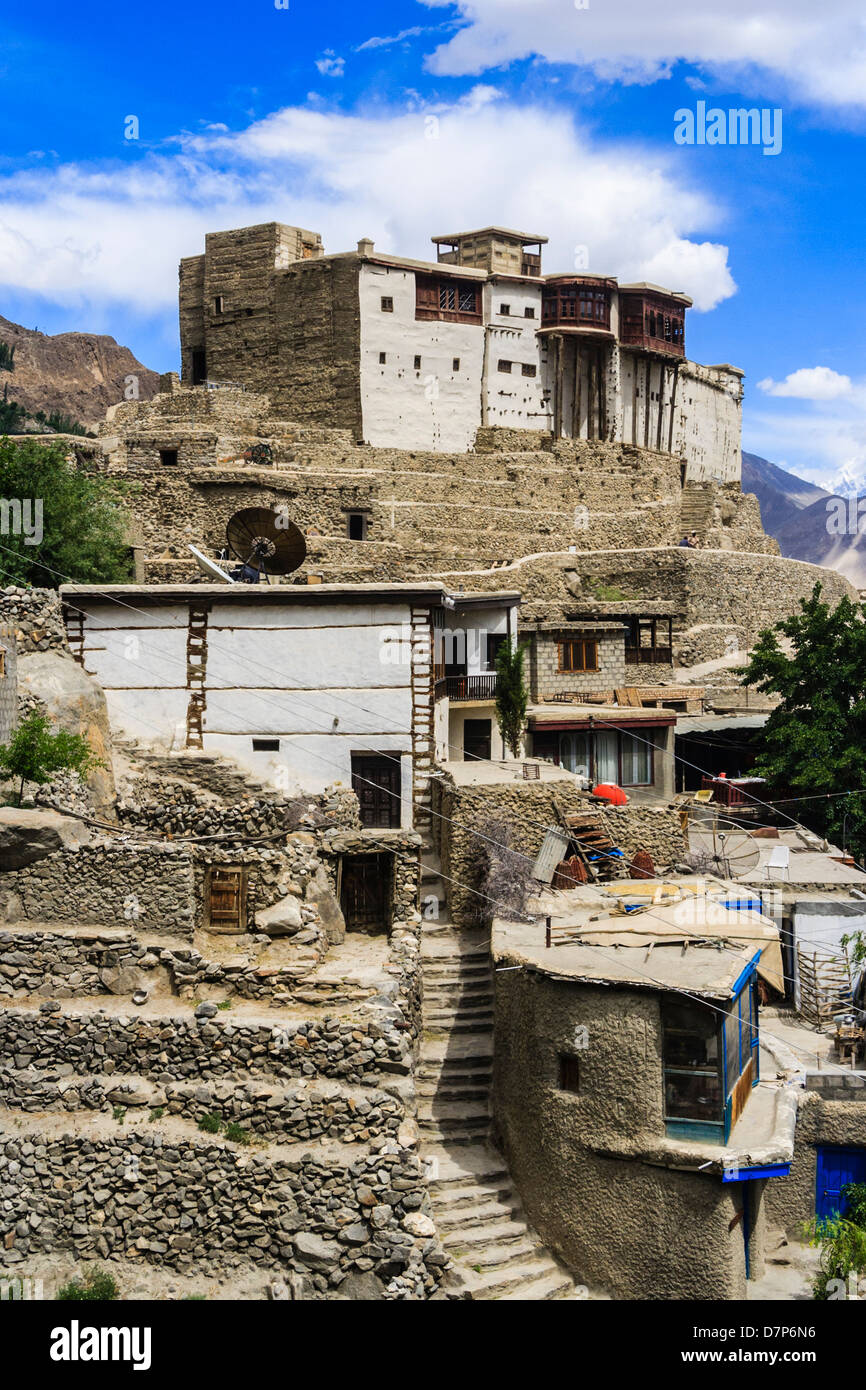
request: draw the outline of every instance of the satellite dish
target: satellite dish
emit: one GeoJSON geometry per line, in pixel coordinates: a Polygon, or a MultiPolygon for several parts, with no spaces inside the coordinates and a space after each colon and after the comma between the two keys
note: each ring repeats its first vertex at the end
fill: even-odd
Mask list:
{"type": "Polygon", "coordinates": [[[215,562],[196,547],[190,544],[188,547],[192,553],[200,570],[208,577],[227,584],[232,584],[236,581],[215,562]]]}
{"type": "Polygon", "coordinates": [[[230,520],[226,529],[227,542],[232,553],[241,563],[241,573],[236,576],[250,582],[257,582],[268,574],[285,575],[294,572],[306,559],[306,543],[302,532],[282,514],[266,507],[252,507],[238,512],[230,520]]]}
{"type": "Polygon", "coordinates": [[[760,859],[760,848],[750,835],[734,822],[717,818],[711,825],[702,826],[697,833],[698,843],[697,847],[712,864],[711,872],[718,876],[726,878],[737,878],[757,867],[760,859]]]}

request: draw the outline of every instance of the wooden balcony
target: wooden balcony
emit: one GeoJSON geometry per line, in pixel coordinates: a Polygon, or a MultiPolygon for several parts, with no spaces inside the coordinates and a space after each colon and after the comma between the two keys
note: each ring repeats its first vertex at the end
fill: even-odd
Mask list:
{"type": "Polygon", "coordinates": [[[672,665],[672,649],[668,647],[627,647],[625,649],[625,660],[626,664],[672,665]]]}
{"type": "Polygon", "coordinates": [[[448,676],[436,682],[435,695],[437,699],[445,697],[453,701],[489,701],[495,699],[497,677],[495,673],[488,674],[448,676]]]}

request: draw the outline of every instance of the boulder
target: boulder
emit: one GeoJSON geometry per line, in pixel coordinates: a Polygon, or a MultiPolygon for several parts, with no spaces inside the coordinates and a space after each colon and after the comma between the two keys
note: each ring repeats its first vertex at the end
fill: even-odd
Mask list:
{"type": "Polygon", "coordinates": [[[330,1242],[310,1232],[299,1232],[293,1239],[294,1254],[297,1260],[311,1269],[324,1272],[331,1271],[338,1263],[342,1252],[336,1243],[330,1242]]]}
{"type": "Polygon", "coordinates": [[[0,809],[0,869],[5,871],[23,868],[61,850],[74,848],[91,843],[92,833],[82,822],[53,811],[5,807],[0,809]]]}
{"type": "Polygon", "coordinates": [[[92,770],[87,779],[96,806],[101,814],[113,814],[115,791],[110,749],[110,731],[105,694],[101,686],[68,654],[56,652],[38,652],[19,657],[17,665],[19,691],[36,697],[43,705],[51,722],[70,733],[86,737],[95,756],[104,765],[92,770]]]}
{"type": "Polygon", "coordinates": [[[320,920],[328,941],[332,946],[344,941],[346,931],[345,919],[337,899],[331,888],[325,869],[320,865],[307,886],[306,901],[316,907],[320,920]]]}
{"type": "Polygon", "coordinates": [[[270,936],[292,936],[302,929],[303,923],[300,901],[295,897],[289,894],[270,906],[257,912],[255,916],[256,928],[270,936]]]}

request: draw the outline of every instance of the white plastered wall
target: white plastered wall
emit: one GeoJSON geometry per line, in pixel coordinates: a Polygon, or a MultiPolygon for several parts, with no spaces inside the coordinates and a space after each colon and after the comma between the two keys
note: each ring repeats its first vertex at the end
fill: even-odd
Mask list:
{"type": "Polygon", "coordinates": [[[481,390],[484,332],[481,325],[415,319],[415,272],[393,267],[363,264],[359,276],[360,318],[360,379],[364,439],[373,446],[463,452],[471,447],[481,420],[481,390]],[[382,297],[393,299],[393,311],[382,311],[382,297]],[[414,368],[415,357],[421,357],[420,369],[414,368]]]}

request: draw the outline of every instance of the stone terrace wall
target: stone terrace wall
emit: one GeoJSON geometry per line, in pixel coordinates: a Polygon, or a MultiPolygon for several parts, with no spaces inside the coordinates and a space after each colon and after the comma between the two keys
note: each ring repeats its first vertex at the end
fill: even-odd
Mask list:
{"type": "Polygon", "coordinates": [[[60,1007],[48,1001],[37,1010],[9,1003],[0,1014],[0,1052],[18,1069],[50,1071],[67,1064],[77,1074],[97,1074],[113,1070],[159,1081],[197,1077],[212,1081],[238,1074],[272,1078],[327,1077],[355,1084],[377,1085],[384,1077],[409,1075],[412,1069],[411,1034],[389,1021],[393,1011],[368,1008],[368,1014],[357,1013],[348,1020],[332,1014],[316,1020],[260,1022],[215,1013],[212,1018],[179,1011],[172,1015],[102,1014],[60,1007]]]}
{"type": "MultiPolygon", "coordinates": [[[[444,877],[452,916],[458,924],[466,925],[475,919],[478,900],[477,892],[485,843],[476,832],[486,821],[501,822],[509,827],[511,848],[526,856],[526,868],[530,871],[549,827],[561,825],[553,797],[567,810],[585,810],[593,805],[572,781],[516,782],[483,786],[457,787],[450,775],[440,774],[434,783],[434,833],[438,836],[444,877]]],[[[604,812],[614,842],[623,850],[626,865],[639,848],[650,851],[657,871],[675,864],[687,852],[678,816],[666,808],[629,806],[604,812]]]]}
{"type": "Polygon", "coordinates": [[[110,926],[134,919],[141,929],[190,938],[194,927],[194,891],[192,857],[187,849],[169,844],[138,846],[111,841],[60,851],[14,872],[4,873],[0,879],[0,894],[5,900],[5,921],[12,922],[22,920],[97,924],[110,926]]]}
{"type": "Polygon", "coordinates": [[[350,1159],[290,1151],[247,1156],[232,1143],[161,1132],[95,1131],[92,1120],[88,1136],[64,1132],[53,1135],[0,1133],[0,1233],[5,1234],[0,1263],[13,1271],[37,1253],[68,1249],[80,1260],[136,1255],[183,1272],[205,1263],[210,1268],[230,1268],[243,1259],[303,1275],[308,1296],[334,1296],[349,1274],[375,1274],[383,1297],[425,1299],[436,1295],[449,1261],[436,1240],[419,1158],[384,1140],[374,1141],[374,1151],[350,1159]]]}

